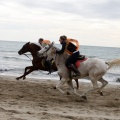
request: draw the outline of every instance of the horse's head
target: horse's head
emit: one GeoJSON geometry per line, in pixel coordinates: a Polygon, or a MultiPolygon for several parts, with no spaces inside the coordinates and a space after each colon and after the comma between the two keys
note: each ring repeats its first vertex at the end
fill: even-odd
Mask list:
{"type": "Polygon", "coordinates": [[[46,59],[50,59],[53,58],[53,53],[56,53],[54,52],[56,48],[54,46],[54,42],[50,43],[52,44],[47,45],[39,51],[38,52],[38,56],[42,57],[43,56],[48,58],[46,59]]]}
{"type": "Polygon", "coordinates": [[[18,52],[19,55],[21,55],[27,52],[31,52],[32,54],[36,54],[37,52],[38,51],[42,48],[37,44],[28,42],[24,45],[23,46],[18,52]]]}
{"type": "Polygon", "coordinates": [[[49,49],[50,45],[47,45],[44,47],[39,51],[37,52],[39,53],[37,53],[39,57],[44,57],[42,56],[46,57],[46,51],[49,49]]]}
{"type": "Polygon", "coordinates": [[[28,42],[24,45],[23,46],[18,52],[19,55],[21,55],[27,52],[29,52],[29,47],[28,47],[30,43],[31,42],[28,42]]]}

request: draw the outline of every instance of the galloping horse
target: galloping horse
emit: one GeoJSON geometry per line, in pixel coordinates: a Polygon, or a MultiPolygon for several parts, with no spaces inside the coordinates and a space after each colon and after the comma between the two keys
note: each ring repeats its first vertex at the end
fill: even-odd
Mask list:
{"type": "MultiPolygon", "coordinates": [[[[38,51],[41,50],[41,47],[37,45],[34,43],[27,42],[24,46],[23,44],[23,46],[18,52],[19,55],[21,55],[27,52],[30,52],[33,58],[32,63],[33,66],[28,66],[26,67],[23,75],[19,77],[15,78],[18,80],[22,78],[25,79],[26,78],[26,74],[27,75],[34,71],[35,70],[40,70],[38,69],[48,71],[48,68],[42,63],[45,63],[46,57],[39,57],[37,54],[38,51]]],[[[57,71],[57,66],[56,68],[55,62],[53,62],[52,67],[53,70],[56,71],[57,71]]],[[[75,79],[77,87],[78,90],[79,86],[78,79],[75,79]]],[[[61,77],[60,78],[61,80],[61,77]]]]}
{"type": "Polygon", "coordinates": [[[81,76],[79,76],[75,79],[89,77],[93,85],[93,87],[92,89],[87,91],[81,95],[77,93],[77,91],[73,88],[72,79],[69,75],[70,72],[66,67],[64,63],[68,56],[67,54],[56,54],[56,49],[59,49],[53,45],[55,44],[53,43],[49,45],[48,45],[42,49],[42,50],[38,52],[38,54],[42,54],[43,56],[47,56],[47,60],[51,59],[52,58],[53,58],[55,62],[58,69],[58,74],[63,77],[62,78],[60,82],[56,85],[56,88],[63,94],[67,93],[61,89],[62,86],[66,83],[67,83],[73,93],[85,99],[87,99],[86,96],[87,93],[95,90],[99,90],[98,91],[102,96],[102,90],[108,83],[107,81],[103,79],[103,74],[104,76],[108,69],[109,69],[114,65],[120,64],[120,59],[116,59],[108,62],[106,62],[103,60],[96,58],[88,58],[83,62],[81,62],[80,66],[78,68],[79,72],[80,70],[81,76]],[[97,82],[98,81],[102,83],[102,85],[99,89],[97,82]]]}
{"type": "MultiPolygon", "coordinates": [[[[30,52],[33,58],[32,63],[33,66],[28,66],[26,67],[23,75],[19,77],[15,78],[18,80],[22,78],[25,79],[26,78],[26,74],[27,75],[34,71],[35,70],[40,70],[38,69],[48,71],[48,68],[44,65],[46,58],[44,57],[40,57],[42,58],[38,57],[37,52],[37,51],[41,50],[41,47],[33,43],[28,42],[24,45],[23,46],[18,52],[19,55],[21,55],[27,52],[30,52]]],[[[52,64],[52,68],[54,71],[58,71],[57,70],[55,63],[52,64]]]]}

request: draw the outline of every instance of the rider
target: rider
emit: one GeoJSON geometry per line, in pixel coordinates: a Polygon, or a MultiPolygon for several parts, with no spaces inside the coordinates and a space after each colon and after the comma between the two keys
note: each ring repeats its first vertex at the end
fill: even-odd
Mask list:
{"type": "Polygon", "coordinates": [[[61,50],[58,51],[57,49],[56,52],[57,54],[61,54],[65,52],[69,53],[70,55],[67,59],[65,63],[66,67],[71,69],[73,71],[75,71],[73,72],[77,75],[75,76],[80,76],[81,74],[80,73],[74,65],[75,61],[76,62],[79,55],[79,52],[78,47],[79,49],[78,41],[73,39],[68,39],[65,35],[61,36],[60,36],[59,40],[61,42],[59,43],[63,45],[62,46],[61,50]]]}
{"type": "Polygon", "coordinates": [[[52,43],[48,40],[43,40],[45,39],[41,38],[37,41],[43,46],[41,47],[44,47],[49,44],[52,43]]]}
{"type": "MultiPolygon", "coordinates": [[[[52,43],[48,40],[43,40],[45,39],[41,38],[37,41],[43,46],[41,47],[44,47],[49,44],[52,43]]],[[[52,70],[51,60],[46,60],[46,65],[48,68],[49,73],[47,74],[51,74],[52,70]]]]}

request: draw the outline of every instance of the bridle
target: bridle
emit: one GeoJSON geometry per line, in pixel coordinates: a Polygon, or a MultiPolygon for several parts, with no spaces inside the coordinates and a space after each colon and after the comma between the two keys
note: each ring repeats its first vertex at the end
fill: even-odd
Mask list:
{"type": "MultiPolygon", "coordinates": [[[[27,55],[32,55],[30,54],[23,53],[25,54],[22,55],[24,55],[30,59],[32,62],[32,59],[27,55]]],[[[40,47],[40,46],[39,45],[39,47],[40,47]]]]}
{"type": "Polygon", "coordinates": [[[49,48],[44,51],[41,55],[42,57],[43,55],[43,54],[47,53],[47,51],[53,46],[50,44],[48,44],[49,48]]]}
{"type": "Polygon", "coordinates": [[[32,62],[32,59],[27,55],[32,55],[30,54],[25,54],[24,52],[23,56],[24,55],[30,59],[32,62]]]}
{"type": "MultiPolygon", "coordinates": [[[[52,46],[52,44],[48,44],[49,46],[49,48],[44,51],[41,55],[42,56],[44,55],[42,54],[47,54],[47,52],[52,46]]],[[[56,62],[56,58],[57,54],[55,54],[54,62],[55,60],[56,62]]],[[[46,57],[47,57],[47,56],[46,55],[46,57]]]]}

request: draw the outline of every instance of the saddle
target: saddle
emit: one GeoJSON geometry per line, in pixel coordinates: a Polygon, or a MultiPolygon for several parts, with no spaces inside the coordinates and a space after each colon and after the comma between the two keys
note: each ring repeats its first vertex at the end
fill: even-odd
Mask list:
{"type": "Polygon", "coordinates": [[[78,58],[78,60],[84,60],[85,59],[85,55],[79,55],[78,58]]]}
{"type": "Polygon", "coordinates": [[[76,64],[74,64],[77,69],[80,65],[82,61],[83,62],[88,59],[84,56],[86,55],[79,55],[78,60],[74,63],[76,64]]]}

